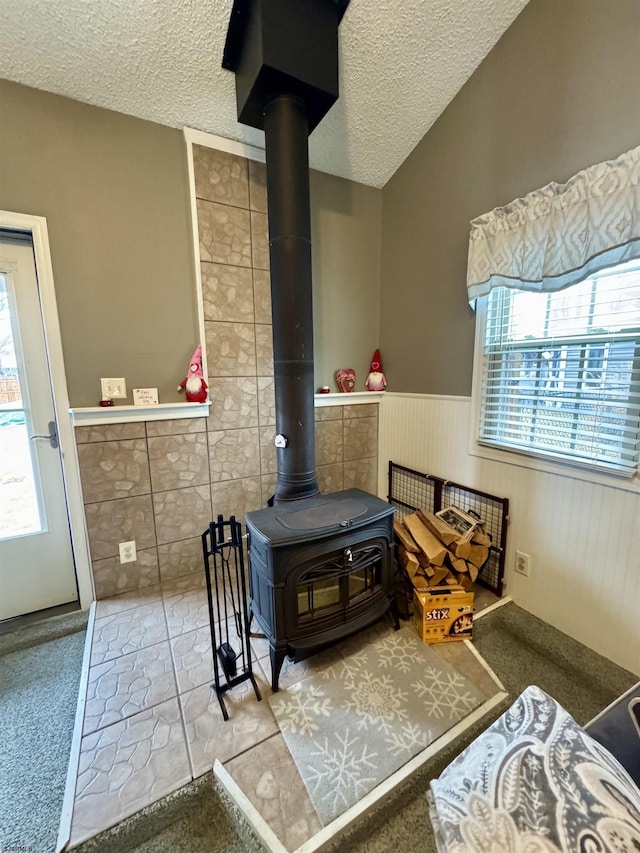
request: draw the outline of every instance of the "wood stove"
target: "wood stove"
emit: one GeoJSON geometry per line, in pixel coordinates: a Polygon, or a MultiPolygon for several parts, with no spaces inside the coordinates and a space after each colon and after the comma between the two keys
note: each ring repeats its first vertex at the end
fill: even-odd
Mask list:
{"type": "Polygon", "coordinates": [[[286,656],[298,660],[319,649],[367,626],[391,610],[397,622],[391,587],[391,546],[394,508],[384,501],[357,488],[248,513],[245,519],[250,538],[249,549],[251,612],[269,641],[272,673],[272,690],[277,691],[280,671],[286,656]]]}
{"type": "Polygon", "coordinates": [[[320,496],[315,471],[315,433],[311,238],[309,187],[308,137],[338,97],[338,27],[350,0],[234,0],[222,65],[235,73],[239,121],[265,131],[276,415],[277,481],[272,507],[248,513],[251,612],[270,641],[273,690],[277,690],[280,669],[286,654],[298,658],[370,624],[393,606],[390,552],[394,508],[383,500],[356,489],[320,496]]]}

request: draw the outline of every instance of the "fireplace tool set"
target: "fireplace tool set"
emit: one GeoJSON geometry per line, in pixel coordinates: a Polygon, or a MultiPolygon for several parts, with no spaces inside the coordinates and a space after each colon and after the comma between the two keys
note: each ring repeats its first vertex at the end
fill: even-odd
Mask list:
{"type": "Polygon", "coordinates": [[[223,697],[224,692],[247,680],[251,681],[258,701],[262,698],[252,670],[251,652],[249,640],[249,627],[241,525],[233,515],[226,521],[219,514],[216,523],[212,521],[202,535],[202,540],[210,625],[214,676],[214,686],[225,722],[229,718],[223,697]]]}

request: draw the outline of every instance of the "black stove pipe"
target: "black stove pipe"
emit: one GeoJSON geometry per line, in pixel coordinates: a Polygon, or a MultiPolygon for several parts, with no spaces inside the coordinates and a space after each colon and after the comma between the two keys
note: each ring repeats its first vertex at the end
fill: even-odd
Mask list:
{"type": "Polygon", "coordinates": [[[306,105],[302,98],[289,94],[277,94],[268,101],[264,108],[272,309],[276,416],[278,472],[274,504],[315,496],[319,492],[315,469],[315,434],[312,277],[308,144],[309,126],[306,105]]]}

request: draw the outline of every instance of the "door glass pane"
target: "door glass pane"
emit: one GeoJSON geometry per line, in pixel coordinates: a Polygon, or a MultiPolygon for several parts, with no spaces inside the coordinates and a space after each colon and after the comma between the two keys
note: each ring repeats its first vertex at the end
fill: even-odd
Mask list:
{"type": "Polygon", "coordinates": [[[376,572],[378,564],[376,564],[364,567],[349,574],[349,599],[356,598],[364,593],[374,593],[376,586],[376,572]]]}
{"type": "Polygon", "coordinates": [[[17,347],[12,325],[11,310],[6,278],[0,272],[0,505],[2,509],[0,516],[0,540],[41,530],[39,505],[30,444],[28,436],[26,413],[22,404],[22,395],[18,367],[17,347]]]}
{"type": "Polygon", "coordinates": [[[298,616],[311,616],[319,611],[325,611],[329,608],[337,608],[340,604],[340,593],[339,578],[332,576],[325,579],[317,579],[312,582],[302,583],[298,588],[298,616]]]}

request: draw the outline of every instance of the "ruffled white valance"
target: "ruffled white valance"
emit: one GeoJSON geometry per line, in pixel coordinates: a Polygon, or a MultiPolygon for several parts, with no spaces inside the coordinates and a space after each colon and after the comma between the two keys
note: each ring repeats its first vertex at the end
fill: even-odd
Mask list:
{"type": "Polygon", "coordinates": [[[531,291],[556,291],[578,282],[600,269],[628,260],[640,257],[640,146],[613,160],[592,166],[578,173],[565,184],[552,183],[504,206],[476,218],[471,223],[467,278],[469,302],[490,292],[493,287],[502,286],[531,291]]]}

